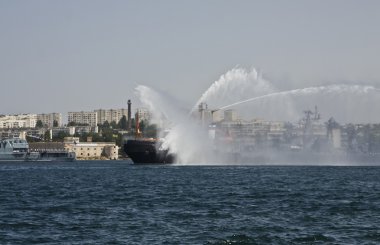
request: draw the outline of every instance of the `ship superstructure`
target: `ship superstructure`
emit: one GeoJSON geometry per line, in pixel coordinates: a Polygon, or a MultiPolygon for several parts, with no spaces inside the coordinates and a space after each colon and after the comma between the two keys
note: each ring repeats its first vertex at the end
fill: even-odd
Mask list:
{"type": "Polygon", "coordinates": [[[75,161],[76,157],[74,152],[69,152],[61,150],[52,150],[34,151],[30,151],[29,145],[27,141],[23,139],[17,138],[12,138],[8,139],[4,139],[0,140],[0,161],[75,161]]]}
{"type": "Polygon", "coordinates": [[[140,127],[139,115],[140,114],[136,113],[135,117],[136,129],[135,138],[126,140],[123,147],[125,152],[129,158],[131,158],[134,164],[160,164],[173,163],[175,159],[174,155],[168,153],[168,149],[162,149],[162,142],[160,139],[150,138],[143,138],[141,134],[140,127]]]}
{"type": "Polygon", "coordinates": [[[15,138],[11,139],[5,139],[0,141],[0,160],[13,161],[15,160],[24,161],[27,157],[29,153],[29,146],[26,140],[15,138]]]}

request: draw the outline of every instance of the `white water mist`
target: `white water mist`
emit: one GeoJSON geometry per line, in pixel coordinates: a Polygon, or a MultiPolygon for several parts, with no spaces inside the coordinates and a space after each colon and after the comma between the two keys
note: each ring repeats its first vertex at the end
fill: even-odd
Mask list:
{"type": "MultiPolygon", "coordinates": [[[[287,100],[291,97],[294,106],[301,115],[302,111],[306,109],[312,108],[317,104],[325,116],[325,121],[330,117],[334,117],[342,122],[376,122],[380,120],[380,116],[377,116],[374,105],[380,101],[380,89],[371,86],[355,85],[336,84],[334,85],[311,87],[271,93],[242,100],[221,107],[220,109],[225,109],[239,107],[243,105],[253,107],[258,104],[262,105],[265,104],[266,109],[270,108],[279,109],[276,115],[280,115],[280,110],[279,106],[282,102],[287,100]]],[[[275,118],[278,120],[292,121],[292,118],[275,118]]]]}
{"type": "MultiPolygon", "coordinates": [[[[206,90],[197,102],[192,110],[196,110],[199,103],[206,102],[211,109],[224,109],[233,108],[238,110],[239,114],[246,114],[249,119],[260,117],[266,120],[295,121],[299,119],[305,109],[312,109],[317,104],[323,116],[322,120],[327,120],[332,116],[340,122],[380,122],[380,116],[375,106],[380,100],[380,90],[372,86],[350,85],[338,85],[320,86],[284,91],[277,91],[274,85],[262,78],[255,69],[248,71],[241,68],[234,68],[223,75],[206,90]]],[[[214,154],[213,143],[208,137],[207,128],[202,127],[200,123],[189,117],[189,111],[178,106],[178,101],[172,98],[145,86],[138,86],[134,91],[144,106],[148,108],[153,115],[153,121],[163,128],[170,128],[169,133],[165,135],[160,132],[164,142],[162,146],[177,156],[177,163],[188,164],[194,163],[198,164],[205,163],[209,164],[218,160],[214,154]]]]}
{"type": "Polygon", "coordinates": [[[231,70],[224,74],[207,89],[198,100],[194,107],[193,106],[193,111],[197,109],[197,107],[200,103],[205,102],[213,107],[217,108],[228,103],[234,102],[237,98],[241,99],[250,98],[254,96],[257,96],[274,92],[276,91],[273,85],[269,82],[262,78],[261,74],[255,69],[248,70],[238,67],[231,70]]]}
{"type": "Polygon", "coordinates": [[[212,162],[212,143],[208,137],[207,130],[194,120],[188,116],[188,111],[181,109],[178,105],[179,103],[172,98],[165,96],[154,90],[148,87],[141,85],[135,88],[135,93],[138,97],[143,105],[149,109],[153,117],[153,121],[159,124],[161,129],[170,128],[167,132],[162,130],[159,132],[163,142],[162,147],[169,150],[169,152],[176,155],[176,162],[181,164],[202,163],[212,162]]]}

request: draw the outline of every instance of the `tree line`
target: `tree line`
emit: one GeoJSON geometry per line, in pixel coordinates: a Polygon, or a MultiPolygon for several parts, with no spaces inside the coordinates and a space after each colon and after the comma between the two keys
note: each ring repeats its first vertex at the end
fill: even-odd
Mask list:
{"type": "MultiPolygon", "coordinates": [[[[110,122],[106,121],[102,124],[98,124],[98,133],[92,132],[75,133],[74,135],[70,135],[64,131],[60,131],[52,137],[50,135],[50,130],[46,130],[44,134],[37,138],[36,137],[28,139],[30,141],[50,141],[51,137],[53,142],[62,142],[65,137],[69,137],[71,136],[78,137],[81,142],[86,142],[90,137],[92,142],[113,142],[120,146],[122,145],[123,136],[133,137],[136,132],[136,124],[135,119],[131,118],[131,128],[132,129],[128,130],[128,121],[125,115],[117,122],[114,121],[110,122]]],[[[153,124],[146,120],[142,120],[139,124],[140,131],[143,137],[152,138],[157,138],[157,126],[153,124]]],[[[88,126],[88,124],[80,124],[73,122],[69,122],[67,126],[88,126]]],[[[48,125],[43,125],[42,121],[38,119],[36,127],[39,128],[43,128],[48,125]]],[[[55,127],[58,127],[58,122],[54,123],[55,127]]]]}

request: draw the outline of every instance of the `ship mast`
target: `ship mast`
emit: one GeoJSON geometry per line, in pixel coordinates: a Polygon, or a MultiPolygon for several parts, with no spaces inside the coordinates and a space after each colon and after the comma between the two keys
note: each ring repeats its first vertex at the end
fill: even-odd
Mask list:
{"type": "Polygon", "coordinates": [[[138,112],[136,112],[135,117],[135,124],[136,128],[135,133],[135,138],[141,138],[140,124],[139,120],[139,116],[138,112]]]}
{"type": "Polygon", "coordinates": [[[303,133],[303,146],[305,147],[309,147],[311,143],[313,136],[313,123],[317,122],[321,118],[316,105],[313,113],[311,110],[308,110],[304,111],[305,116],[303,120],[304,124],[303,133]]]}

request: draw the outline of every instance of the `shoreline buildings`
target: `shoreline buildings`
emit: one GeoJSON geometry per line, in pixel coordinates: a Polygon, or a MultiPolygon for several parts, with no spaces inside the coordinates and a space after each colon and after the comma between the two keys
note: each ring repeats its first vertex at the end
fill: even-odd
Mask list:
{"type": "Polygon", "coordinates": [[[137,114],[140,121],[144,120],[149,121],[151,118],[151,112],[146,108],[137,108],[136,110],[136,114],[137,114]]]}
{"type": "Polygon", "coordinates": [[[96,112],[97,116],[97,123],[100,124],[104,124],[106,121],[110,123],[114,121],[114,122],[118,123],[124,115],[127,119],[128,117],[128,109],[98,109],[93,111],[96,112]]]}
{"type": "Polygon", "coordinates": [[[37,121],[40,120],[45,127],[49,127],[50,128],[54,127],[58,127],[62,126],[62,114],[60,113],[48,113],[46,114],[38,114],[37,117],[37,121]]]}
{"type": "Polygon", "coordinates": [[[55,126],[53,125],[60,126],[62,125],[62,114],[60,113],[48,113],[44,114],[28,114],[6,115],[0,115],[0,128],[6,129],[21,128],[35,128],[37,124],[37,121],[41,121],[44,127],[49,127],[51,128],[55,126]]]}
{"type": "MultiPolygon", "coordinates": [[[[118,123],[124,115],[126,117],[128,126],[130,129],[131,119],[131,104],[129,99],[128,101],[128,109],[123,108],[121,109],[97,109],[93,111],[85,112],[86,111],[74,112],[68,112],[68,123],[73,122],[76,124],[83,125],[88,124],[86,125],[94,127],[100,124],[104,124],[106,121],[109,123],[113,122],[118,123]]],[[[148,112],[146,110],[142,110],[139,114],[146,116],[148,112]]]]}
{"type": "Polygon", "coordinates": [[[80,142],[78,137],[65,137],[63,144],[65,149],[70,152],[75,152],[77,160],[103,160],[101,159],[118,160],[118,155],[119,147],[115,143],[111,142],[92,142],[90,138],[88,138],[87,142],[80,142]]]}
{"type": "Polygon", "coordinates": [[[79,112],[68,112],[68,123],[73,122],[77,124],[81,124],[90,126],[95,127],[97,126],[98,120],[97,113],[95,112],[89,112],[81,111],[79,112]]]}
{"type": "Polygon", "coordinates": [[[38,119],[37,118],[37,114],[19,114],[17,115],[0,115],[0,128],[6,129],[17,128],[35,128],[38,119]]]}

